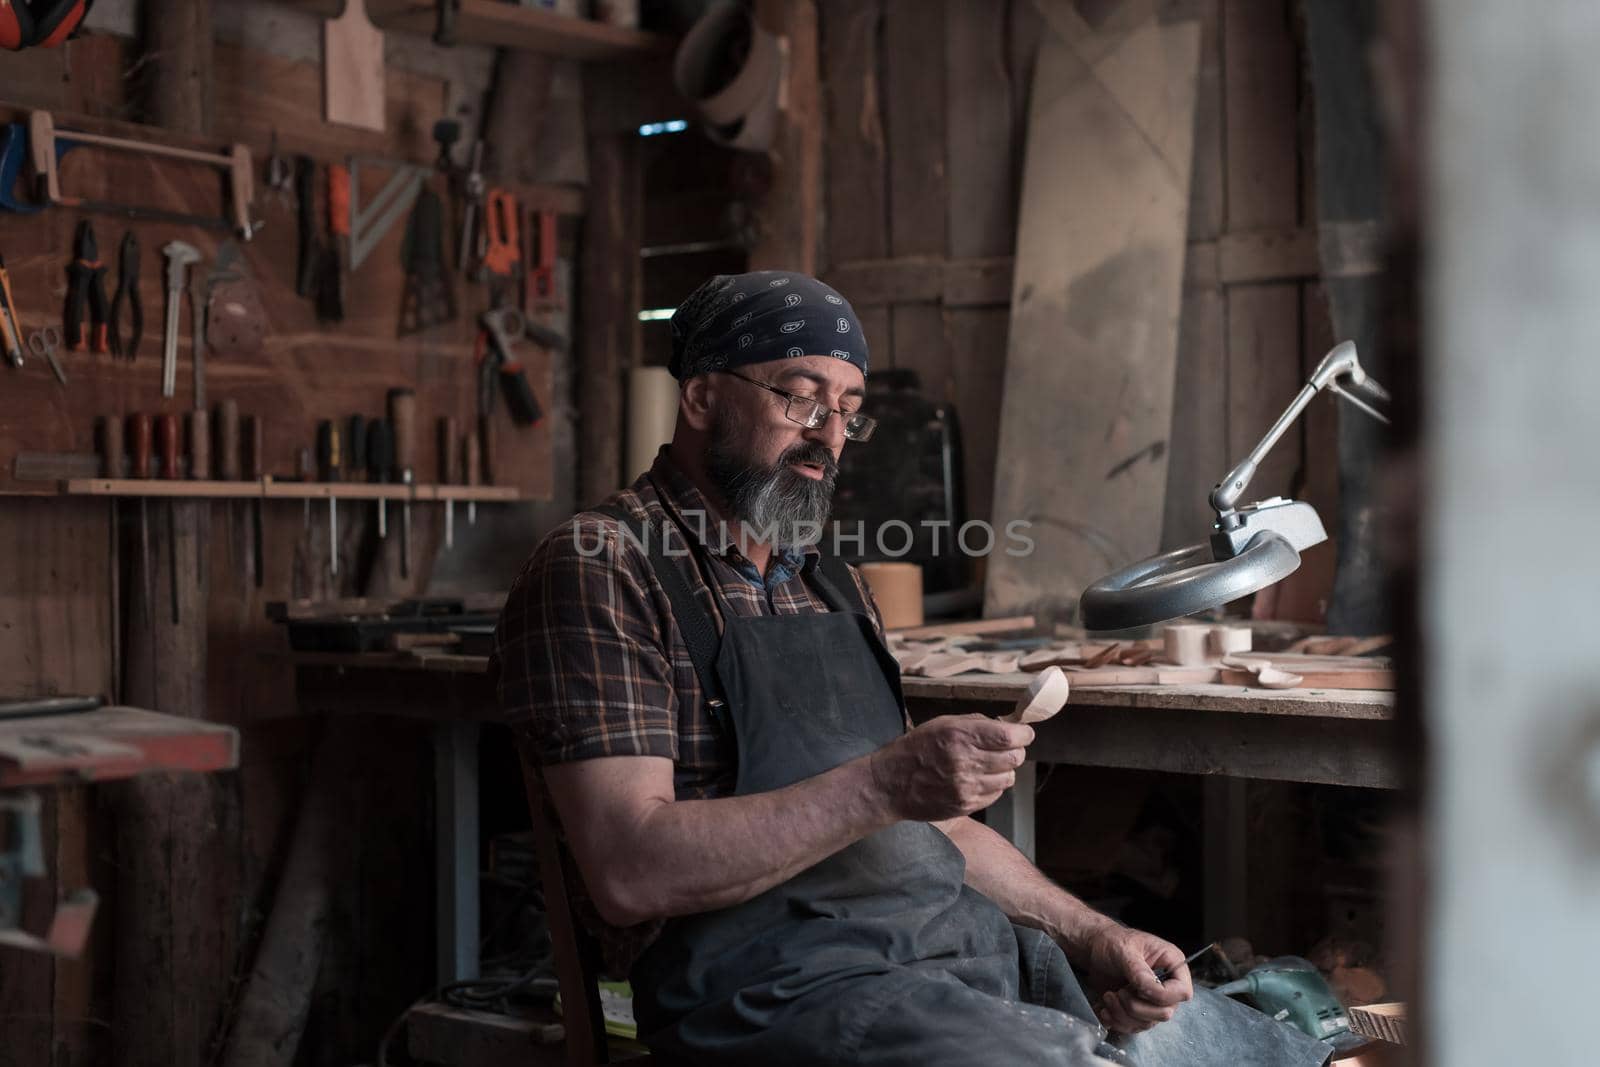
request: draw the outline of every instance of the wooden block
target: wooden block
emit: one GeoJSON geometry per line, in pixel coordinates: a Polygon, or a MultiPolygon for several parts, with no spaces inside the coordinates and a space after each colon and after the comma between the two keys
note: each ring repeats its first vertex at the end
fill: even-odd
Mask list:
{"type": "Polygon", "coordinates": [[[381,132],[385,124],[384,57],[384,34],[371,23],[366,13],[364,0],[346,0],[342,15],[324,22],[325,117],[328,122],[381,132]]]}
{"type": "Polygon", "coordinates": [[[1050,719],[1066,704],[1069,696],[1070,686],[1067,676],[1059,667],[1048,667],[1030,682],[1026,695],[1019,699],[1013,711],[1004,716],[1005,721],[1030,725],[1050,719]]]}
{"type": "Polygon", "coordinates": [[[1189,666],[1204,663],[1209,655],[1208,640],[1211,627],[1203,624],[1178,624],[1169,626],[1163,631],[1164,653],[1167,661],[1178,666],[1189,666]]]}
{"type": "MultiPolygon", "coordinates": [[[[1270,668],[1299,676],[1301,687],[1323,689],[1361,689],[1392,690],[1395,685],[1394,673],[1389,660],[1379,657],[1317,656],[1285,653],[1252,653],[1246,660],[1266,663],[1270,668]]],[[[1248,669],[1233,667],[1225,661],[1222,679],[1229,684],[1251,684],[1248,669]]]]}
{"type": "Polygon", "coordinates": [[[1407,1044],[1407,1011],[1405,1002],[1391,1002],[1349,1008],[1351,1029],[1358,1034],[1401,1045],[1407,1044]]]}

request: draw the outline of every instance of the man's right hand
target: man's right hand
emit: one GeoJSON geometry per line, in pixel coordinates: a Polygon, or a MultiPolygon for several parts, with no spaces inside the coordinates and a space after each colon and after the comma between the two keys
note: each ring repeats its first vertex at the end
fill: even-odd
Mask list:
{"type": "Polygon", "coordinates": [[[938,717],[908,732],[868,757],[873,781],[899,819],[915,821],[935,822],[967,815],[993,804],[1015,781],[1015,770],[1026,760],[1026,747],[1035,737],[1030,726],[1003,722],[977,714],[938,717]]]}

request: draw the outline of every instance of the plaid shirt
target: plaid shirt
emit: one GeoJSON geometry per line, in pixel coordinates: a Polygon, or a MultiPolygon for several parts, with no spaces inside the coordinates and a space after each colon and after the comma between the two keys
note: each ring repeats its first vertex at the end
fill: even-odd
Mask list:
{"type": "MultiPolygon", "coordinates": [[[[536,767],[607,756],[659,756],[673,760],[675,796],[680,800],[719,797],[733,793],[737,771],[732,749],[712,721],[694,666],[666,595],[645,552],[609,517],[585,511],[557,528],[537,547],[512,586],[496,632],[491,668],[496,673],[500,707],[528,764],[536,767]]],[[[718,530],[717,512],[662,451],[648,474],[608,501],[649,519],[653,532],[673,521],[666,544],[669,554],[688,551],[683,535],[694,537],[704,551],[674,558],[684,569],[696,601],[714,618],[720,633],[725,608],[740,616],[799,614],[830,610],[805,579],[820,558],[815,548],[776,557],[764,577],[736,547],[701,536],[718,530]]],[[[620,975],[659,932],[659,922],[622,930],[603,924],[581,884],[570,886],[580,918],[600,939],[606,971],[620,975]]],[[[880,638],[882,623],[863,580],[851,570],[880,638]]]]}

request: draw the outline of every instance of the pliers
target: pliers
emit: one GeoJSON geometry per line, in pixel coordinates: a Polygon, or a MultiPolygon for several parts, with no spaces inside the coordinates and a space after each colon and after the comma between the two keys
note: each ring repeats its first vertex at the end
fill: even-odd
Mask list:
{"type": "Polygon", "coordinates": [[[122,240],[119,252],[119,269],[118,284],[112,299],[110,309],[110,349],[113,355],[125,356],[130,361],[135,358],[144,324],[139,286],[139,272],[140,252],[138,239],[132,231],[127,231],[122,240]],[[121,328],[121,309],[125,298],[128,302],[131,332],[125,345],[121,328]]]}
{"type": "Polygon", "coordinates": [[[88,220],[79,223],[75,241],[75,257],[68,269],[69,289],[65,320],[67,348],[75,351],[85,345],[84,310],[87,302],[93,336],[92,345],[94,352],[108,352],[107,305],[104,288],[104,265],[100,262],[93,227],[88,220]]]}

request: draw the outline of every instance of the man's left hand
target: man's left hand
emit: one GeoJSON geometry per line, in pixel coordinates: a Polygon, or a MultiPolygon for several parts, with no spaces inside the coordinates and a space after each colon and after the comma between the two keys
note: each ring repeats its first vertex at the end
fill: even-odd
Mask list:
{"type": "Polygon", "coordinates": [[[1124,1033],[1137,1033],[1171,1019],[1178,1005],[1190,999],[1194,993],[1182,950],[1161,938],[1110,921],[1090,937],[1084,961],[1093,993],[1095,1013],[1109,1030],[1124,1033]],[[1168,973],[1165,983],[1157,978],[1156,968],[1165,968],[1168,973]]]}

